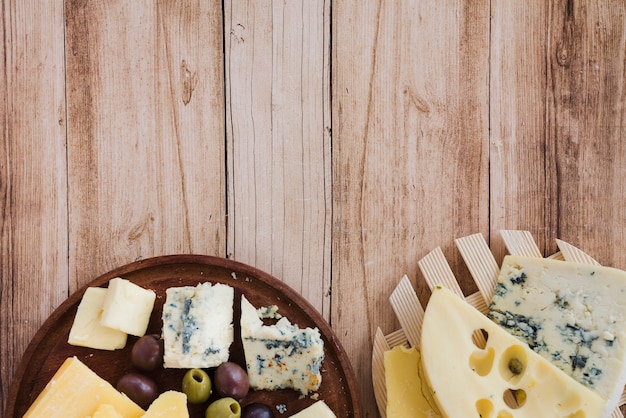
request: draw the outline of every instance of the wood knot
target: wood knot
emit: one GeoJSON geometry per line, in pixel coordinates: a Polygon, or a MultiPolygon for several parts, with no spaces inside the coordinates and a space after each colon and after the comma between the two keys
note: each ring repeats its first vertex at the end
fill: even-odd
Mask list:
{"type": "Polygon", "coordinates": [[[564,43],[560,43],[557,47],[556,56],[556,60],[558,65],[564,67],[569,67],[570,61],[569,51],[568,50],[564,43]]]}
{"type": "Polygon", "coordinates": [[[181,64],[181,74],[182,96],[183,105],[187,105],[191,101],[192,95],[197,83],[197,73],[190,71],[185,60],[183,60],[181,64]]]}

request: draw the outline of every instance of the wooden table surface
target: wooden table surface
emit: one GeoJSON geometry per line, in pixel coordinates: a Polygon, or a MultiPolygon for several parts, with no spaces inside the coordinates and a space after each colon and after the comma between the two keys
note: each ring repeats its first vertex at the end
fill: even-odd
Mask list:
{"type": "Polygon", "coordinates": [[[1,2],[0,203],[0,398],[4,407],[17,365],[31,338],[51,312],[75,290],[103,273],[132,261],[165,254],[192,253],[226,257],[258,267],[291,285],[328,319],[351,359],[359,383],[363,417],[378,417],[371,382],[371,348],[377,326],[387,333],[399,327],[387,298],[405,273],[423,298],[429,297],[417,261],[439,246],[466,288],[473,286],[453,239],[476,233],[484,235],[499,263],[505,252],[501,229],[530,230],[545,256],[556,252],[556,237],[575,245],[603,264],[626,269],[626,5],[622,0],[476,1],[429,0],[401,1],[324,0],[172,1],[5,1],[1,2]]]}

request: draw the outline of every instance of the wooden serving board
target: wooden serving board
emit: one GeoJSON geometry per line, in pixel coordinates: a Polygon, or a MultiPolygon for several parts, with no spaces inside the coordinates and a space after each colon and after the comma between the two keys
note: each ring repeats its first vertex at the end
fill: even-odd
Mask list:
{"type": "MultiPolygon", "coordinates": [[[[478,288],[478,292],[465,296],[441,249],[437,247],[418,262],[419,266],[430,289],[437,285],[446,286],[481,312],[486,313],[499,273],[499,267],[483,236],[479,233],[454,240],[478,288]]],[[[419,347],[422,321],[425,312],[408,278],[404,275],[388,299],[402,327],[386,336],[379,327],[376,332],[372,354],[372,377],[376,402],[381,417],[386,418],[386,395],[384,361],[384,352],[398,345],[419,347]]],[[[529,231],[503,230],[501,233],[509,254],[532,257],[542,257],[541,252],[529,231]]],[[[597,261],[579,249],[561,240],[556,240],[560,251],[549,257],[574,262],[599,265],[597,261]]],[[[626,406],[626,390],[620,400],[620,407],[614,410],[610,418],[624,418],[623,410],[626,406]]],[[[475,338],[485,338],[481,335],[474,335],[475,338]]]]}
{"type": "MultiPolygon", "coordinates": [[[[123,374],[134,370],[130,360],[130,351],[137,338],[130,336],[124,350],[106,351],[68,345],[67,341],[77,308],[87,286],[106,287],[110,278],[123,277],[145,288],[154,290],[157,295],[147,333],[161,334],[162,324],[161,315],[167,287],[194,286],[201,282],[224,283],[234,288],[234,330],[235,340],[231,348],[230,359],[245,368],[245,364],[239,329],[241,294],[245,296],[256,307],[277,305],[281,314],[300,327],[318,327],[324,341],[325,358],[322,365],[322,383],[317,397],[325,401],[339,418],[360,417],[356,380],[348,358],[331,328],[318,311],[300,295],[284,283],[264,272],[247,265],[221,258],[197,255],[172,255],[141,260],[116,269],[99,277],[69,297],[45,322],[29,345],[19,366],[7,405],[5,418],[21,418],[34,400],[67,357],[76,356],[99,375],[114,385],[123,374]]],[[[273,391],[251,391],[242,403],[262,402],[273,408],[286,406],[285,416],[290,416],[315,402],[310,396],[304,397],[292,390],[273,391]]],[[[161,392],[172,389],[181,391],[182,377],[186,369],[162,369],[146,374],[154,379],[161,392]]],[[[203,416],[208,403],[200,405],[189,405],[190,416],[203,416]]]]}

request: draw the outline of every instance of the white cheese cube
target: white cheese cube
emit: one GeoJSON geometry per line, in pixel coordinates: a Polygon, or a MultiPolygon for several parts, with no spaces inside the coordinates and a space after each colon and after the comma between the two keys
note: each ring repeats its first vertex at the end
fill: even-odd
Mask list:
{"type": "Polygon", "coordinates": [[[211,285],[209,282],[191,286],[166,289],[166,299],[163,310],[164,368],[208,368],[217,366],[228,360],[230,347],[234,339],[233,320],[233,311],[234,291],[232,287],[222,284],[211,285]]]}
{"type": "Polygon", "coordinates": [[[241,306],[241,336],[249,379],[251,388],[258,389],[273,390],[287,388],[292,388],[305,395],[312,391],[318,390],[322,379],[320,371],[321,365],[324,358],[324,347],[319,330],[309,328],[301,329],[291,323],[286,317],[282,317],[275,325],[264,325],[259,316],[259,311],[242,295],[241,306]]]}
{"type": "Polygon", "coordinates": [[[105,350],[112,350],[124,348],[127,340],[127,333],[101,325],[102,310],[107,292],[107,289],[94,287],[88,287],[85,292],[77,309],[73,324],[69,334],[68,343],[72,345],[105,350]]]}
{"type": "Polygon", "coordinates": [[[504,260],[489,309],[489,317],[504,328],[527,343],[531,348],[579,382],[595,391],[608,401],[608,410],[616,408],[626,380],[626,272],[613,268],[548,259],[514,256],[507,256],[504,260]]]}
{"type": "Polygon", "coordinates": [[[299,412],[291,416],[293,418],[336,418],[336,416],[333,412],[323,400],[319,400],[310,406],[299,412]]]}
{"type": "Polygon", "coordinates": [[[125,279],[119,277],[110,280],[106,297],[104,303],[101,321],[102,325],[122,331],[132,335],[141,337],[145,335],[153,308],[156,297],[155,291],[143,288],[125,279]]]}

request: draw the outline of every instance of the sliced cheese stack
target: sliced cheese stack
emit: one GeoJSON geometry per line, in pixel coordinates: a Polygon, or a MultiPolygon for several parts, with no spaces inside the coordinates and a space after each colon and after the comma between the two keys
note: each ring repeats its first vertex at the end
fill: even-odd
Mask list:
{"type": "Polygon", "coordinates": [[[500,418],[572,417],[607,417],[607,402],[595,392],[577,382],[551,363],[533,351],[524,343],[510,334],[446,288],[435,287],[426,309],[422,330],[422,362],[426,378],[442,414],[449,417],[461,417],[468,416],[500,418]],[[486,346],[478,347],[472,339],[472,333],[481,329],[486,335],[486,346]],[[519,403],[511,404],[507,400],[512,395],[519,403]]]}
{"type": "Polygon", "coordinates": [[[577,381],[595,391],[607,401],[607,408],[610,412],[617,406],[626,381],[626,272],[612,268],[547,259],[516,256],[505,256],[489,309],[488,316],[505,329],[525,342],[536,352],[554,364],[577,381]]]}
{"type": "Polygon", "coordinates": [[[102,325],[101,321],[105,298],[107,293],[107,289],[94,287],[89,287],[85,292],[78,307],[72,327],[69,334],[68,342],[73,345],[105,350],[112,350],[124,348],[127,340],[127,333],[102,325]]]}
{"type": "Polygon", "coordinates": [[[126,396],[118,391],[108,382],[101,378],[87,366],[75,357],[69,357],[61,366],[50,381],[25,414],[23,418],[64,418],[107,417],[138,418],[144,416],[144,411],[126,396]]]}
{"type": "Polygon", "coordinates": [[[437,410],[423,375],[420,358],[420,351],[415,347],[408,348],[399,344],[384,353],[385,382],[387,395],[386,402],[386,416],[390,418],[419,417],[436,418],[441,416],[437,410]]]}
{"type": "Polygon", "coordinates": [[[110,280],[108,288],[91,287],[87,288],[78,307],[68,338],[68,344],[104,350],[113,350],[124,348],[129,334],[141,337],[146,333],[156,297],[155,292],[141,287],[125,279],[117,277],[110,280]]]}

